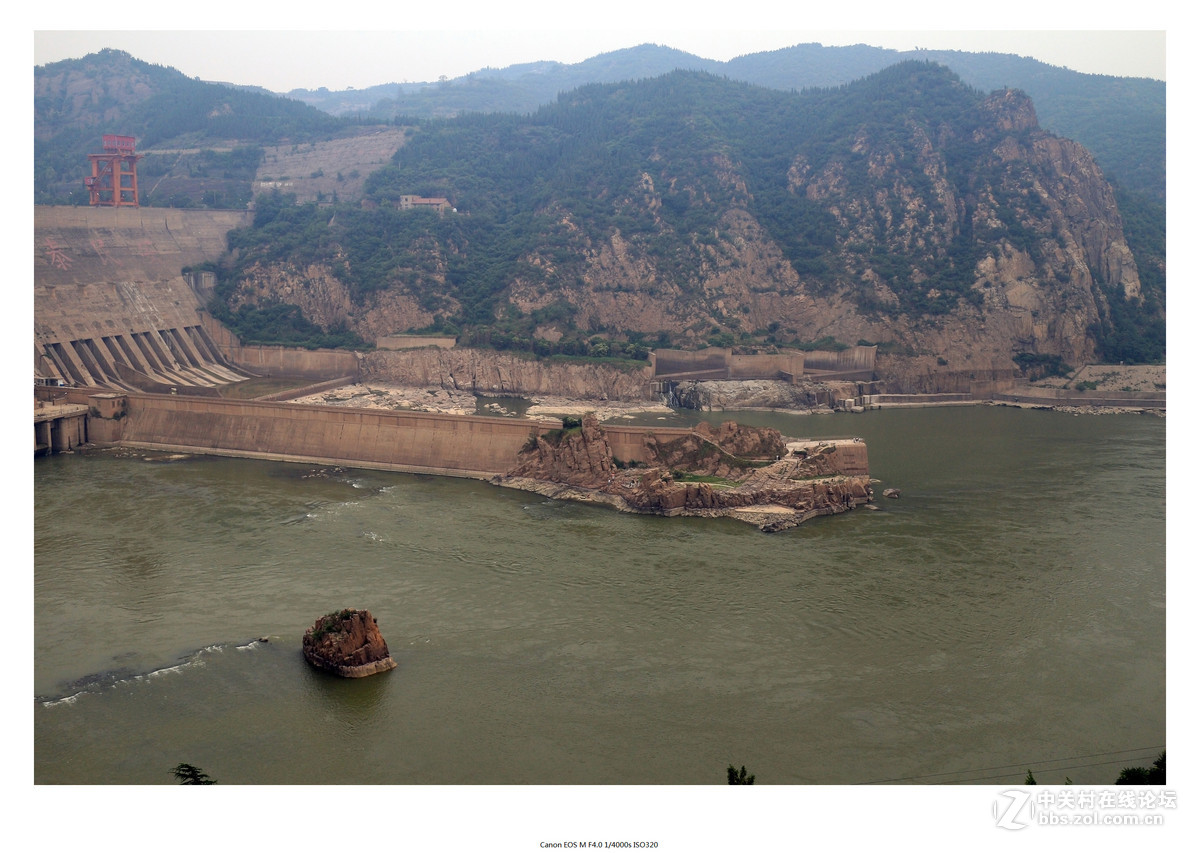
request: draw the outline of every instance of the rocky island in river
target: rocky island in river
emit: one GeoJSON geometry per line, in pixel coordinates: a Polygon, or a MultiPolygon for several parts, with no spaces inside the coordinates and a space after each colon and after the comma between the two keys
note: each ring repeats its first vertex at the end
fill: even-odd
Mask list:
{"type": "Polygon", "coordinates": [[[306,660],[315,667],[347,678],[361,678],[393,669],[398,665],[390,655],[386,642],[379,631],[377,620],[366,610],[348,608],[321,616],[305,633],[302,642],[302,653],[306,660]]]}
{"type": "Polygon", "coordinates": [[[794,440],[783,437],[777,430],[726,422],[716,429],[703,422],[690,430],[643,433],[630,461],[616,458],[607,429],[590,413],[578,421],[565,420],[563,429],[531,436],[514,468],[491,482],[556,498],[604,504],[623,511],[671,516],[728,517],[752,523],[767,532],[788,529],[816,516],[845,512],[872,500],[866,445],[859,439],[794,440]]]}

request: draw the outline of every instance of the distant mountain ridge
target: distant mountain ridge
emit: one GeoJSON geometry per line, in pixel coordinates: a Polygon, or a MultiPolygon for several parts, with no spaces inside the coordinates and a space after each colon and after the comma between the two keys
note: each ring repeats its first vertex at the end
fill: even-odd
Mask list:
{"type": "Polygon", "coordinates": [[[446,81],[384,85],[336,92],[295,89],[288,96],[335,115],[357,114],[379,119],[444,117],[471,112],[530,112],[581,85],[638,80],[680,70],[696,70],[779,90],[838,87],[904,60],[924,60],[946,65],[965,83],[984,92],[1018,87],[1032,97],[1042,127],[1053,133],[1080,141],[1094,154],[1108,174],[1126,189],[1160,200],[1165,199],[1165,82],[1148,79],[1086,74],[1013,54],[936,50],[899,51],[863,45],[828,47],[812,43],[740,56],[727,61],[710,60],[674,48],[650,44],[604,53],[571,65],[549,61],[483,69],[446,81]]]}
{"type": "Polygon", "coordinates": [[[112,132],[135,134],[143,146],[152,145],[168,130],[161,121],[152,124],[148,115],[158,102],[187,118],[191,144],[214,146],[216,142],[259,146],[286,136],[295,141],[331,133],[351,117],[355,123],[394,122],[401,117],[417,119],[483,112],[531,112],[582,85],[644,79],[677,70],[695,70],[781,90],[841,86],[907,58],[944,63],[967,84],[984,92],[1017,87],[1032,97],[1042,128],[1085,144],[1118,187],[1158,205],[1165,202],[1165,82],[1087,74],[1008,54],[952,51],[901,51],[866,46],[832,47],[809,44],[741,56],[725,62],[706,59],[669,47],[646,44],[605,53],[574,64],[543,61],[479,70],[455,79],[416,83],[393,83],[342,91],[296,89],[278,96],[259,87],[206,83],[113,50],[35,68],[35,192],[79,170],[102,123],[112,132]],[[253,130],[245,121],[238,130],[228,117],[260,115],[280,118],[274,128],[253,130]],[[329,116],[342,117],[342,124],[329,123],[329,116]],[[217,116],[224,122],[196,119],[217,116]],[[216,109],[222,98],[233,102],[216,109]]]}

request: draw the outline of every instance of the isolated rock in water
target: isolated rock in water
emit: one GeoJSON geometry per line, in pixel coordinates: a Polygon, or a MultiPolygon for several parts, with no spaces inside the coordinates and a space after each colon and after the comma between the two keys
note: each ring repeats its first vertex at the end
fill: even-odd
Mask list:
{"type": "Polygon", "coordinates": [[[893,488],[888,488],[883,491],[883,496],[887,498],[899,499],[901,495],[900,490],[893,488]]]}
{"type": "Polygon", "coordinates": [[[344,677],[363,677],[395,668],[397,664],[390,656],[388,648],[377,626],[377,622],[367,610],[345,609],[322,616],[304,635],[302,648],[305,659],[314,666],[344,677]]]}

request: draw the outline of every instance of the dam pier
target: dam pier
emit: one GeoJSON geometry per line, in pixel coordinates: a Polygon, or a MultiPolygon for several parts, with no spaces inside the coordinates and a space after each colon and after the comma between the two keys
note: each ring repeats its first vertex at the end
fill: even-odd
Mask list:
{"type": "Polygon", "coordinates": [[[34,419],[34,455],[67,452],[88,442],[87,434],[88,406],[68,403],[58,404],[46,401],[35,400],[34,419]]]}

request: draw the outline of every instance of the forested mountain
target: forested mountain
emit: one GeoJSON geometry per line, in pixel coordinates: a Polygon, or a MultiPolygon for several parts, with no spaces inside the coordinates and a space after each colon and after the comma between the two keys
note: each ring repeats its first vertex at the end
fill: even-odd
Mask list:
{"type": "Polygon", "coordinates": [[[1039,129],[1032,102],[1020,91],[979,92],[936,63],[908,62],[839,88],[787,93],[691,71],[628,83],[584,86],[529,114],[471,115],[422,123],[388,166],[368,178],[366,206],[296,206],[284,195],[259,199],[253,227],[232,234],[214,310],[247,337],[292,318],[298,323],[364,339],[414,328],[458,332],[462,341],[546,352],[638,355],[648,344],[790,346],[879,343],[912,388],[934,373],[984,374],[1013,364],[1076,364],[1101,358],[1162,358],[1162,285],[1140,280],[1112,190],[1086,149],[1039,129]],[[398,209],[401,195],[448,197],[456,214],[398,209]]]}
{"type": "Polygon", "coordinates": [[[380,160],[362,145],[363,156],[347,156],[348,142],[319,151],[320,140],[363,138],[376,120],[403,124],[413,117],[487,111],[530,113],[562,93],[590,83],[653,78],[677,68],[693,69],[784,90],[837,86],[879,70],[903,57],[918,56],[947,65],[968,85],[986,92],[1005,87],[1020,88],[1032,97],[1042,128],[1080,142],[1092,152],[1116,189],[1141,276],[1160,290],[1165,288],[1165,84],[1159,81],[1089,75],[1006,54],[945,51],[899,52],[866,46],[832,47],[808,44],[716,62],[667,47],[645,45],[603,54],[573,65],[543,61],[478,72],[438,83],[393,85],[341,92],[295,90],[285,99],[254,88],[205,83],[113,50],[35,68],[35,200],[41,203],[87,203],[81,179],[103,132],[137,135],[140,150],[150,152],[139,165],[143,205],[245,207],[250,203],[255,181],[295,184],[300,199],[358,198],[364,174],[380,160]],[[291,155],[264,157],[264,148],[285,146],[291,155]],[[299,100],[345,116],[336,120],[299,100]],[[297,145],[305,145],[309,155],[297,158],[297,145]]]}
{"type": "Polygon", "coordinates": [[[914,59],[947,65],[968,85],[987,92],[1006,87],[1023,89],[1033,100],[1043,129],[1080,142],[1094,154],[1109,177],[1127,190],[1160,202],[1165,198],[1165,84],[1161,81],[1085,74],[1012,54],[919,50],[904,52],[862,45],[839,47],[805,44],[737,57],[726,62],[706,59],[669,47],[647,44],[597,55],[579,63],[535,62],[498,69],[486,68],[458,78],[426,83],[391,84],[338,92],[293,90],[289,96],[334,114],[356,114],[379,119],[444,117],[471,112],[529,113],[556,100],[558,95],[589,84],[639,80],[659,76],[675,70],[695,70],[776,89],[789,90],[836,87],[867,76],[899,62],[914,59]]]}
{"type": "Polygon", "coordinates": [[[182,165],[193,174],[208,179],[203,190],[220,197],[222,207],[245,206],[250,200],[250,185],[261,158],[263,145],[330,137],[349,123],[292,99],[261,92],[201,82],[170,68],[146,63],[120,51],[106,50],[80,59],[68,60],[34,68],[34,194],[37,203],[87,203],[81,181],[88,168],[88,153],[99,153],[102,134],[113,133],[136,136],[139,149],[169,150],[172,154],[152,157],[138,167],[144,180],[143,204],[170,203],[168,198],[155,199],[146,193],[170,166],[177,166],[181,156],[191,160],[182,165]]]}
{"type": "MultiPolygon", "coordinates": [[[[247,206],[253,181],[267,182],[264,148],[277,168],[310,170],[319,206],[277,193],[257,198],[254,227],[232,234],[214,311],[248,340],[366,346],[377,336],[408,330],[453,331],[464,341],[537,352],[643,357],[649,345],[835,346],[868,340],[909,372],[980,374],[1011,361],[1043,367],[1094,360],[1156,360],[1164,357],[1165,225],[1151,172],[1161,177],[1161,84],[1079,75],[1042,65],[1030,81],[1054,111],[1114,142],[1117,160],[1140,150],[1114,188],[1086,149],[1039,127],[1038,102],[1019,91],[972,82],[1012,71],[1011,57],[963,54],[982,69],[974,79],[928,61],[911,61],[827,88],[785,82],[815,54],[832,80],[879,53],[869,48],[826,49],[812,45],[738,58],[717,70],[655,73],[663,63],[687,64],[682,52],[647,47],[596,57],[575,71],[636,81],[585,84],[527,112],[473,113],[446,119],[397,119],[389,131],[369,134],[399,149],[384,168],[386,154],[360,155],[345,175],[320,161],[322,150],[362,148],[360,119],[336,118],[295,100],[197,80],[114,51],[35,69],[35,201],[80,203],[86,157],[106,131],[138,136],[144,204],[247,206]],[[447,197],[458,213],[400,210],[400,196],[447,197]],[[733,79],[731,71],[771,81],[763,87],[733,79]]],[[[475,74],[477,83],[554,77],[561,68],[541,63],[475,74]]],[[[446,81],[441,94],[459,91],[459,81],[446,81]]]]}
{"type": "Polygon", "coordinates": [[[987,92],[1005,88],[1019,88],[1031,97],[1042,129],[1081,143],[1092,153],[1117,192],[1141,276],[1159,290],[1165,289],[1166,98],[1164,81],[1085,74],[1012,54],[917,50],[903,52],[863,45],[836,47],[807,44],[737,57],[727,62],[709,60],[668,47],[646,44],[599,55],[577,63],[537,62],[496,69],[483,69],[453,80],[373,87],[362,91],[322,92],[292,91],[291,96],[336,114],[350,113],[392,120],[483,112],[530,113],[556,99],[558,95],[589,84],[647,79],[677,70],[695,70],[776,89],[797,91],[842,86],[904,60],[932,61],[949,67],[969,86],[987,92]]]}

